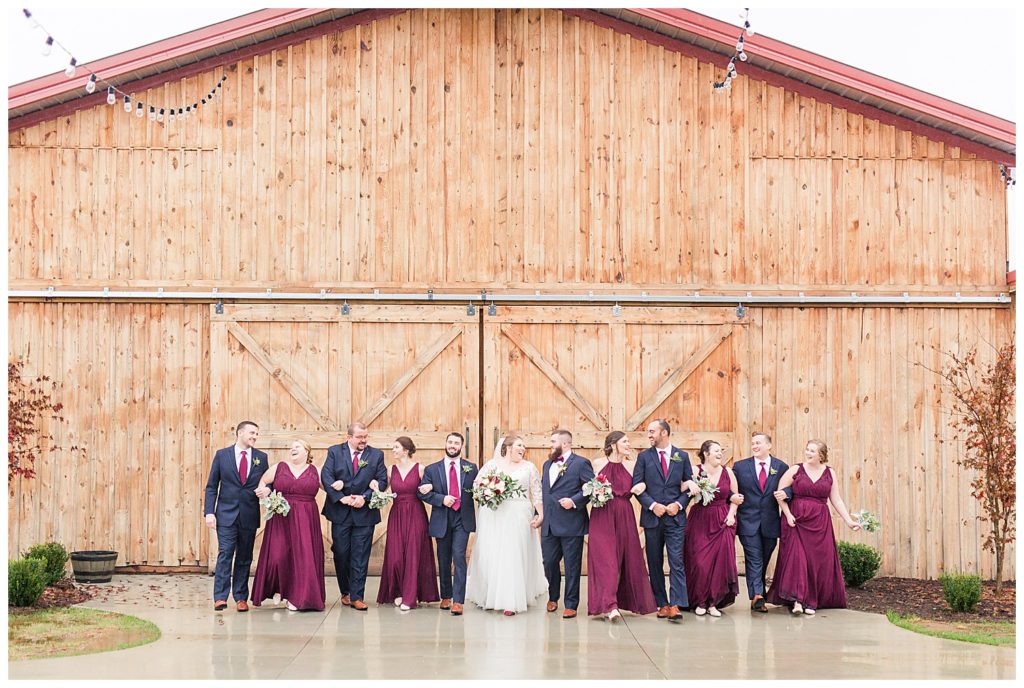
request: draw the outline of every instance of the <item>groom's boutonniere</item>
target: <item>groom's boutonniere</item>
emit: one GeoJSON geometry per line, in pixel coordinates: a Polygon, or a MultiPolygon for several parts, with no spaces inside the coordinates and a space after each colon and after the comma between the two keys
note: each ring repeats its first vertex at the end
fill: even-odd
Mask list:
{"type": "Polygon", "coordinates": [[[677,451],[671,455],[670,460],[673,462],[681,462],[682,458],[681,454],[677,451]]]}
{"type": "Polygon", "coordinates": [[[558,473],[559,477],[564,476],[564,475],[567,471],[568,465],[567,467],[567,462],[563,461],[558,473]]]}
{"type": "Polygon", "coordinates": [[[769,472],[771,476],[772,475],[776,475],[778,473],[777,469],[773,468],[771,468],[769,472]]]}
{"type": "Polygon", "coordinates": [[[367,466],[367,461],[360,459],[358,462],[358,466],[360,469],[367,466]]]}
{"type": "Polygon", "coordinates": [[[258,466],[262,463],[261,462],[258,458],[254,458],[256,459],[253,459],[253,464],[254,466],[258,466]]]}
{"type": "Polygon", "coordinates": [[[462,469],[465,474],[469,474],[472,470],[472,466],[462,466],[462,469]]]}

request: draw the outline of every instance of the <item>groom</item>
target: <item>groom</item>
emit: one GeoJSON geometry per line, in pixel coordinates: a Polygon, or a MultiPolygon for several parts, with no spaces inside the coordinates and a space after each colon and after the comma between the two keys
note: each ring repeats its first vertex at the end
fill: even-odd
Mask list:
{"type": "Polygon", "coordinates": [[[368,446],[368,430],[366,424],[355,422],[348,426],[347,442],[329,447],[326,460],[321,472],[321,480],[327,496],[321,513],[331,522],[332,549],[342,604],[359,611],[366,611],[368,607],[363,600],[373,534],[376,524],[381,521],[379,509],[370,509],[368,505],[373,493],[368,484],[375,479],[381,491],[386,490],[387,474],[382,450],[368,446]]]}
{"type": "Polygon", "coordinates": [[[467,575],[467,559],[466,555],[469,536],[476,528],[472,486],[477,474],[477,466],[469,461],[462,460],[460,456],[464,442],[463,436],[457,432],[452,432],[447,435],[445,446],[445,458],[426,467],[417,496],[432,506],[428,534],[436,540],[437,559],[440,584],[441,610],[450,609],[453,616],[460,616],[463,612],[467,575]],[[453,560],[455,573],[453,589],[452,576],[453,560]]]}
{"type": "Polygon", "coordinates": [[[214,609],[219,612],[226,608],[230,589],[238,612],[248,612],[248,582],[256,533],[260,523],[260,505],[255,491],[263,474],[268,468],[267,454],[254,448],[259,432],[257,424],[251,421],[243,421],[236,426],[236,441],[234,445],[218,450],[213,460],[205,492],[205,520],[208,527],[216,530],[218,542],[218,555],[215,569],[214,590],[214,609]]]}
{"type": "Polygon", "coordinates": [[[551,436],[551,452],[543,467],[541,475],[543,502],[542,551],[545,573],[549,586],[548,612],[555,612],[561,589],[560,565],[564,557],[566,582],[565,587],[565,608],[562,618],[574,618],[577,614],[583,551],[583,540],[588,531],[589,519],[586,506],[589,499],[582,493],[582,486],[595,477],[590,460],[571,452],[572,434],[566,430],[556,430],[551,436]]]}

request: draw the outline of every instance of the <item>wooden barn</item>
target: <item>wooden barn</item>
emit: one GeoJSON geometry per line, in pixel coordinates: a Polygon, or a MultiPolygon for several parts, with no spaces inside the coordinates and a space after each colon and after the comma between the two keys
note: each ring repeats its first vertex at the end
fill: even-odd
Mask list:
{"type": "Polygon", "coordinates": [[[31,374],[56,379],[66,419],[51,429],[63,449],[46,455],[35,478],[10,484],[9,555],[53,538],[73,549],[116,549],[120,567],[206,571],[216,547],[202,520],[203,490],[214,450],[233,443],[233,424],[251,417],[274,461],[293,438],[309,438],[320,463],[352,419],[367,422],[375,447],[409,434],[424,460],[438,459],[448,430],[466,433],[470,459],[487,458],[498,434],[522,432],[539,464],[552,429],[565,426],[591,456],[611,429],[625,429],[640,448],[650,419],[668,418],[675,442],[693,451],[704,438],[719,439],[732,459],[746,457],[754,428],[774,435],[774,454],[792,464],[812,436],[828,442],[847,505],[877,512],[885,527],[877,534],[840,534],[881,548],[884,575],[933,578],[946,569],[994,574],[947,420],[951,401],[933,372],[950,352],[1013,338],[1013,286],[1007,283],[1007,202],[999,166],[1015,160],[1015,125],[756,34],[729,90],[715,92],[739,29],[686,10],[423,10],[270,9],[85,65],[141,104],[172,108],[215,95],[186,119],[139,117],[60,72],[9,89],[9,346],[31,374]]]}

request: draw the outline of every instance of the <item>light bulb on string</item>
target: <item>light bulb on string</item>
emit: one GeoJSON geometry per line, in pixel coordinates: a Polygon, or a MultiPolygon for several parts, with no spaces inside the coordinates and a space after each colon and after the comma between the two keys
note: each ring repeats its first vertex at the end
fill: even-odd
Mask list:
{"type": "Polygon", "coordinates": [[[43,56],[48,56],[51,54],[54,41],[53,36],[47,36],[47,37],[41,52],[43,56]]]}
{"type": "Polygon", "coordinates": [[[136,117],[140,118],[143,117],[144,113],[144,107],[143,105],[140,101],[138,104],[137,102],[136,113],[136,117]]]}
{"type": "Polygon", "coordinates": [[[155,121],[156,117],[155,107],[154,106],[150,106],[149,110],[148,119],[151,121],[155,121]]]}
{"type": "Polygon", "coordinates": [[[69,62],[64,71],[65,75],[69,78],[75,77],[77,61],[75,57],[71,57],[69,62]]]}
{"type": "Polygon", "coordinates": [[[177,111],[177,114],[179,121],[183,119],[184,119],[184,113],[183,108],[179,107],[177,111]]]}
{"type": "Polygon", "coordinates": [[[165,109],[164,108],[160,108],[157,115],[157,121],[159,122],[163,122],[165,109]]]}
{"type": "Polygon", "coordinates": [[[114,89],[112,86],[108,86],[107,93],[107,97],[106,101],[108,105],[114,105],[116,102],[116,97],[114,89]]]}
{"type": "Polygon", "coordinates": [[[168,114],[168,118],[167,119],[168,123],[173,123],[175,120],[175,112],[173,108],[171,108],[168,114]]]}
{"type": "Polygon", "coordinates": [[[132,109],[131,101],[129,96],[125,95],[123,98],[123,106],[126,113],[131,113],[132,109]]]}
{"type": "Polygon", "coordinates": [[[97,76],[95,74],[91,74],[85,88],[87,93],[91,93],[95,92],[97,80],[97,76]]]}
{"type": "Polygon", "coordinates": [[[745,52],[741,51],[739,54],[739,59],[744,62],[748,60],[748,56],[745,52]]]}

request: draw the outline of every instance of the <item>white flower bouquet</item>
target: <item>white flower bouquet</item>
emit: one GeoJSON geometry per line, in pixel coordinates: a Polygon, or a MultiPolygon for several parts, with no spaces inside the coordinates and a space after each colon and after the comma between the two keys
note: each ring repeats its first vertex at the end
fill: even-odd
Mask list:
{"type": "Polygon", "coordinates": [[[877,516],[871,512],[866,510],[862,510],[854,513],[850,514],[862,530],[868,533],[873,533],[877,531],[881,528],[881,523],[877,516]]]}
{"type": "Polygon", "coordinates": [[[610,482],[604,475],[600,473],[596,476],[582,485],[582,493],[589,497],[589,502],[594,508],[598,508],[602,507],[612,500],[614,496],[610,482]]]}
{"type": "Polygon", "coordinates": [[[260,504],[266,508],[268,520],[275,515],[287,516],[290,511],[290,505],[286,498],[279,492],[275,490],[266,497],[260,500],[260,504]]]}
{"type": "Polygon", "coordinates": [[[481,505],[494,510],[504,501],[513,497],[526,497],[525,488],[509,475],[499,470],[478,475],[473,484],[472,493],[474,501],[481,505]]]}
{"type": "Polygon", "coordinates": [[[695,481],[700,492],[696,497],[701,500],[701,504],[705,506],[711,503],[719,490],[718,486],[713,484],[707,475],[703,475],[695,481]]]}
{"type": "Polygon", "coordinates": [[[387,491],[381,491],[373,489],[369,505],[369,509],[381,509],[392,503],[397,494],[395,493],[387,491]]]}

